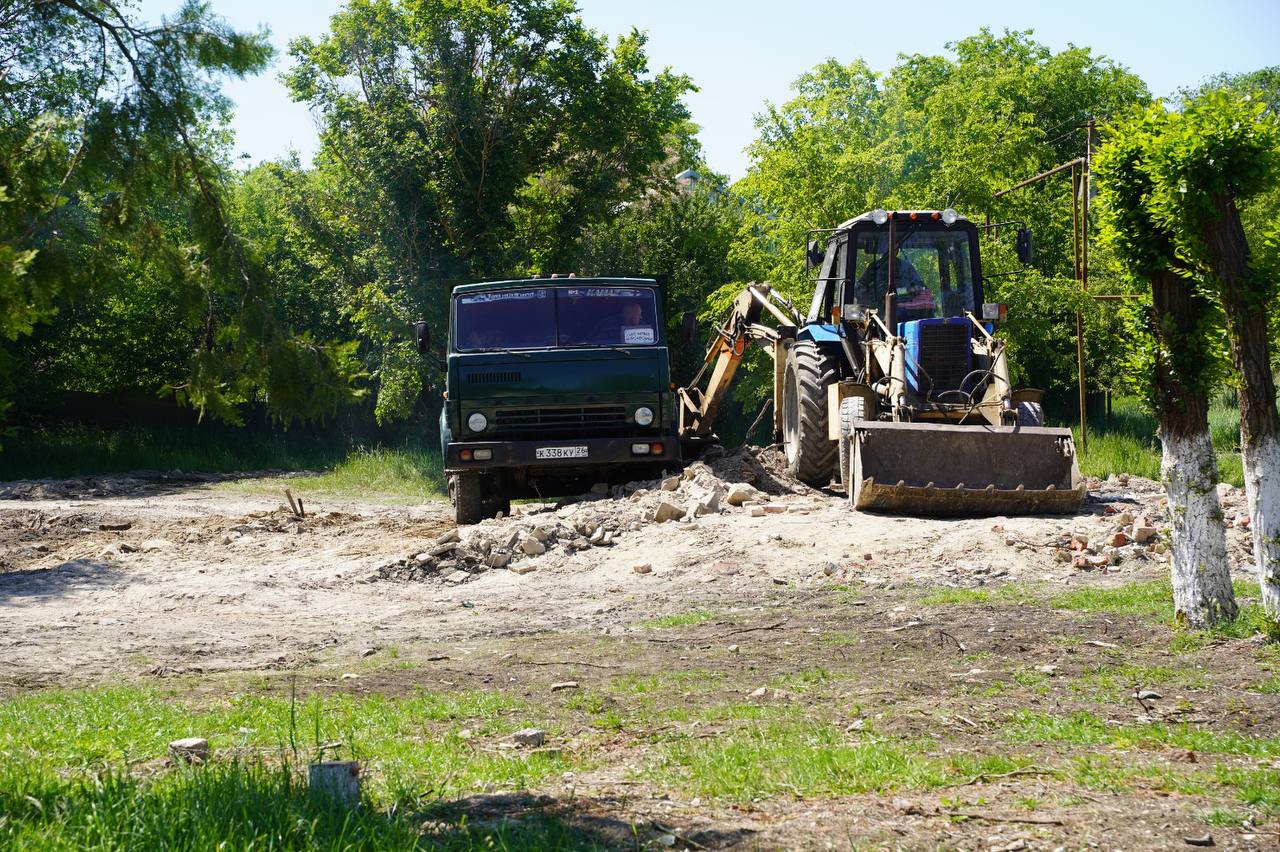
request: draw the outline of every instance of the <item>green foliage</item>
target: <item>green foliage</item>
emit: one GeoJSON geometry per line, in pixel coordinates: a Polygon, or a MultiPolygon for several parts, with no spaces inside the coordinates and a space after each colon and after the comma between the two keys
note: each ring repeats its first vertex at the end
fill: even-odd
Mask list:
{"type": "Polygon", "coordinates": [[[1220,385],[1229,364],[1221,311],[1192,267],[1178,254],[1179,237],[1170,220],[1157,214],[1161,190],[1152,170],[1155,157],[1171,127],[1181,120],[1158,103],[1126,115],[1104,128],[1104,144],[1093,161],[1102,205],[1102,234],[1104,242],[1113,250],[1131,284],[1143,292],[1142,299],[1128,304],[1123,312],[1129,342],[1125,352],[1129,388],[1137,391],[1153,410],[1168,411],[1187,406],[1189,395],[1204,395],[1220,385]],[[1184,287],[1195,319],[1189,324],[1166,308],[1158,313],[1153,308],[1151,289],[1156,280],[1162,288],[1184,287]]]}
{"type": "MultiPolygon", "coordinates": [[[[989,297],[1011,304],[1010,323],[1004,330],[1020,380],[1062,396],[1074,385],[1074,309],[1085,310],[1092,388],[1108,388],[1114,378],[1111,356],[1121,332],[1117,315],[1083,296],[1065,276],[1072,267],[1070,194],[1062,182],[1045,184],[993,201],[992,193],[1081,154],[1085,138],[1080,124],[1091,115],[1111,113],[1147,99],[1145,85],[1129,71],[1080,47],[1056,53],[1022,32],[994,34],[987,30],[949,45],[952,56],[906,56],[882,79],[859,60],[845,67],[829,59],[796,81],[794,98],[757,116],[758,139],[749,149],[754,159],[747,175],[733,187],[746,200],[744,221],[731,257],[743,266],[744,277],[770,281],[805,303],[813,286],[804,273],[801,253],[809,229],[828,228],[875,205],[902,209],[955,207],[973,220],[1022,220],[1037,231],[1036,272],[999,277],[1019,269],[1008,237],[983,239],[989,297]]],[[[1124,287],[1105,262],[1095,266],[1093,288],[1115,293],[1124,287]]]]}
{"type": "MultiPolygon", "coordinates": [[[[318,419],[352,398],[350,350],[294,333],[275,310],[272,283],[226,219],[224,150],[229,103],[219,93],[218,78],[260,72],[273,54],[264,33],[238,34],[212,15],[205,4],[190,1],[161,25],[142,26],[111,3],[100,0],[58,0],[15,9],[0,32],[0,181],[8,201],[0,206],[5,235],[0,247],[0,313],[6,317],[0,335],[16,342],[12,362],[46,366],[37,353],[85,343],[85,338],[48,335],[28,350],[23,339],[59,312],[94,301],[95,309],[82,310],[58,331],[81,331],[111,319],[113,297],[127,313],[163,292],[172,333],[133,384],[162,377],[165,386],[204,412],[236,423],[238,403],[262,398],[281,421],[318,419]],[[185,351],[183,370],[173,365],[173,349],[185,351]],[[133,274],[143,281],[136,298],[133,274]]],[[[86,364],[75,365],[89,382],[110,386],[112,365],[91,363],[105,353],[91,349],[86,364]]],[[[41,384],[50,376],[21,376],[19,380],[41,384]]],[[[66,357],[51,362],[66,367],[66,357]]]]}

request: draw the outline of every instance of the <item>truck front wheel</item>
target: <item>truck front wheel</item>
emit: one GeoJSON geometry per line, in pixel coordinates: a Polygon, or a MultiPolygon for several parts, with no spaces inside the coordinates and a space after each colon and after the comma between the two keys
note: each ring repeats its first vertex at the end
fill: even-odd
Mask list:
{"type": "Polygon", "coordinates": [[[455,512],[455,520],[458,525],[468,525],[477,523],[485,518],[482,481],[478,474],[454,474],[449,477],[448,484],[449,496],[455,512]]]}

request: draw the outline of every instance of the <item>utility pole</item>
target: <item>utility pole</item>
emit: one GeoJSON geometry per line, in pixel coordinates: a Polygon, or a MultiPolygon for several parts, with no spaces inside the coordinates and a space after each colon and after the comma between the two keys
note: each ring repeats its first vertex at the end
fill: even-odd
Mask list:
{"type": "MultiPolygon", "coordinates": [[[[1083,126],[1086,131],[1086,150],[1084,155],[1034,176],[1011,187],[993,194],[993,200],[1068,170],[1071,174],[1073,237],[1073,276],[1086,293],[1088,285],[1088,229],[1089,207],[1089,178],[1094,122],[1092,118],[1083,126]]],[[[1082,313],[1077,309],[1075,313],[1076,335],[1077,377],[1081,452],[1087,452],[1086,389],[1084,359],[1084,327],[1082,313]]]]}

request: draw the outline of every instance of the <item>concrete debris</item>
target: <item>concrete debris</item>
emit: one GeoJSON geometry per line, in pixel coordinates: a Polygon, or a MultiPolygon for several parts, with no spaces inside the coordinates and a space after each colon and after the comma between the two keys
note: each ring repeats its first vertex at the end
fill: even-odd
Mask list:
{"type": "Polygon", "coordinates": [[[514,732],[511,736],[511,740],[519,746],[532,747],[538,747],[543,745],[546,740],[546,731],[536,728],[526,728],[514,732]]]}
{"type": "Polygon", "coordinates": [[[659,503],[655,511],[654,518],[655,522],[660,523],[679,520],[685,517],[686,513],[685,509],[664,500],[659,503]]]}
{"type": "Polygon", "coordinates": [[[648,574],[653,572],[651,563],[640,563],[632,566],[633,572],[637,574],[648,574]]]}
{"type": "Polygon", "coordinates": [[[526,554],[532,556],[540,555],[546,552],[546,546],[532,534],[521,542],[521,550],[526,554]]]}
{"type": "Polygon", "coordinates": [[[575,681],[564,681],[551,684],[550,691],[554,692],[578,689],[579,687],[579,682],[575,681]]]}
{"type": "Polygon", "coordinates": [[[189,763],[205,763],[210,753],[209,743],[206,739],[198,737],[190,737],[173,741],[168,744],[169,750],[174,759],[189,763]]]}

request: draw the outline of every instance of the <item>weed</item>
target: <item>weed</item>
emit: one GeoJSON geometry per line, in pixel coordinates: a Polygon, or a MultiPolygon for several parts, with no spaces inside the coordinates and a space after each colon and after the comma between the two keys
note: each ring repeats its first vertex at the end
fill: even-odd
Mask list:
{"type": "Polygon", "coordinates": [[[716,613],[708,610],[693,610],[688,612],[662,616],[642,623],[638,626],[654,629],[665,629],[700,625],[718,618],[716,613]]]}

